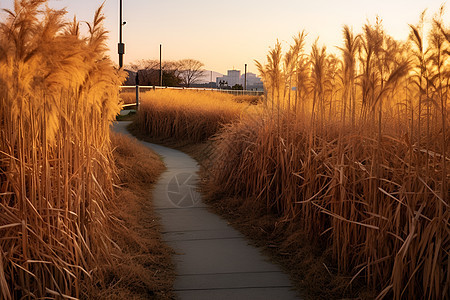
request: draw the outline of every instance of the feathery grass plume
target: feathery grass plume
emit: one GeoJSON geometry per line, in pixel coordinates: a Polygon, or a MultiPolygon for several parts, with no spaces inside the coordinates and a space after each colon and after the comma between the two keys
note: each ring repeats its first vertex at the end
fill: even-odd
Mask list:
{"type": "Polygon", "coordinates": [[[417,128],[414,133],[414,109],[411,104],[412,115],[411,126],[412,130],[411,137],[417,136],[417,141],[418,145],[421,145],[422,128],[422,112],[423,100],[428,98],[428,80],[429,74],[428,70],[429,60],[429,49],[425,49],[424,42],[424,28],[426,9],[421,14],[419,22],[417,25],[409,25],[411,30],[409,36],[409,40],[411,41],[413,48],[412,52],[415,65],[414,71],[417,73],[413,76],[414,84],[418,86],[418,109],[417,128]]]}
{"type": "Polygon", "coordinates": [[[278,40],[273,49],[270,49],[269,53],[266,58],[267,58],[267,63],[264,65],[256,60],[255,63],[265,85],[267,92],[266,98],[270,99],[269,103],[273,111],[275,108],[275,104],[278,110],[280,106],[280,90],[282,83],[282,74],[283,76],[282,67],[282,53],[281,44],[278,40]]]}
{"type": "Polygon", "coordinates": [[[76,19],[71,23],[64,21],[65,11],[42,7],[48,2],[43,0],[15,0],[13,11],[5,10],[6,17],[0,24],[1,55],[0,60],[0,179],[0,230],[2,238],[0,242],[0,298],[78,298],[83,296],[83,282],[100,275],[97,265],[98,260],[108,260],[111,245],[108,235],[108,203],[113,196],[114,167],[112,163],[109,136],[109,125],[119,110],[118,88],[125,76],[113,68],[112,62],[105,57],[106,33],[102,26],[103,18],[100,7],[96,12],[87,38],[81,37],[76,19]]]}
{"type": "Polygon", "coordinates": [[[352,30],[348,25],[344,25],[343,29],[344,43],[344,47],[338,47],[342,52],[343,67],[342,71],[343,75],[342,77],[344,92],[343,90],[342,116],[345,127],[345,125],[347,108],[348,106],[351,114],[351,123],[353,128],[354,128],[356,117],[355,89],[356,69],[356,58],[361,36],[357,35],[355,36],[352,30]]]}
{"type": "Polygon", "coordinates": [[[291,86],[291,72],[295,72],[302,82],[310,82],[310,91],[302,93],[298,78],[296,85],[304,103],[308,109],[290,110],[288,105],[282,105],[276,110],[263,106],[252,114],[247,114],[224,128],[214,139],[217,161],[213,171],[213,183],[224,194],[237,195],[257,209],[276,214],[286,222],[293,222],[313,240],[317,240],[331,250],[339,271],[352,275],[351,286],[355,279],[362,278],[379,294],[378,298],[411,299],[416,298],[443,299],[449,296],[449,253],[450,242],[449,227],[450,211],[448,183],[450,179],[448,167],[448,90],[448,35],[440,15],[434,17],[430,40],[430,49],[425,50],[421,26],[410,26],[414,46],[409,48],[386,34],[378,18],[375,25],[365,24],[362,35],[354,35],[348,27],[343,28],[345,46],[341,48],[341,59],[326,54],[325,47],[319,47],[316,40],[309,56],[309,68],[300,54],[296,66],[291,70],[291,61],[295,59],[295,43],[285,55],[281,55],[281,47],[269,50],[267,65],[256,62],[270,97],[289,103],[291,95],[282,91],[291,86]],[[284,58],[283,71],[277,62],[279,58],[284,58]],[[427,124],[423,135],[422,124],[427,124]]]}
{"type": "Polygon", "coordinates": [[[302,104],[302,108],[304,112],[304,103],[305,93],[307,93],[307,86],[306,81],[308,69],[308,61],[304,52],[305,39],[306,39],[307,34],[304,30],[299,32],[297,36],[294,36],[294,43],[291,47],[293,50],[295,57],[294,75],[295,91],[294,107],[293,108],[294,112],[298,111],[299,105],[299,100],[302,104]]]}
{"type": "Polygon", "coordinates": [[[359,56],[360,65],[364,69],[361,75],[362,97],[362,110],[361,115],[363,119],[365,119],[368,111],[372,108],[375,101],[377,88],[378,90],[382,84],[382,80],[380,78],[380,64],[377,64],[377,59],[381,54],[382,49],[381,49],[384,39],[384,33],[381,26],[381,20],[377,17],[375,25],[367,24],[363,27],[364,32],[362,42],[360,45],[359,56]]]}
{"type": "Polygon", "coordinates": [[[317,38],[312,46],[311,55],[310,57],[312,70],[311,77],[313,89],[313,100],[311,116],[311,120],[312,124],[315,122],[316,110],[321,111],[320,117],[320,121],[322,125],[325,117],[325,94],[326,68],[326,60],[327,56],[326,51],[326,46],[319,47],[317,38]]]}
{"type": "Polygon", "coordinates": [[[287,53],[283,54],[279,41],[268,53],[266,63],[255,62],[265,85],[266,103],[245,110],[232,101],[215,100],[185,91],[150,92],[142,98],[152,99],[143,105],[137,121],[143,130],[157,136],[202,141],[212,136],[215,149],[211,183],[226,195],[239,196],[256,210],[274,214],[284,223],[288,222],[332,253],[337,271],[351,277],[348,283],[350,290],[356,281],[366,281],[367,287],[378,292],[378,298],[411,299],[417,298],[444,299],[449,298],[449,228],[450,210],[448,185],[450,174],[448,169],[449,113],[449,34],[443,22],[442,9],[433,19],[428,48],[424,47],[423,16],[417,26],[410,26],[412,46],[396,41],[386,33],[379,18],[363,26],[361,34],[354,34],[347,25],[343,28],[344,42],[340,58],[326,53],[326,48],[314,43],[309,55],[303,53],[304,33],[295,38],[287,53]],[[296,94],[291,92],[292,86],[296,86],[296,94]]]}

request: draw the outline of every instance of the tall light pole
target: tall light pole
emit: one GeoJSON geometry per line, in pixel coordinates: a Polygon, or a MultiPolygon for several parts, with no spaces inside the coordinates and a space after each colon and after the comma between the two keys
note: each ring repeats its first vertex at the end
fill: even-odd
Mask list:
{"type": "Polygon", "coordinates": [[[123,66],[123,56],[125,52],[125,45],[122,40],[122,27],[127,23],[122,21],[122,0],[119,0],[119,41],[118,45],[119,63],[119,67],[122,68],[123,66]]]}
{"type": "Polygon", "coordinates": [[[247,90],[247,64],[245,64],[245,68],[244,79],[244,91],[247,90]]]}
{"type": "Polygon", "coordinates": [[[162,86],[162,75],[163,77],[162,68],[162,44],[160,44],[160,86],[162,86]]]}

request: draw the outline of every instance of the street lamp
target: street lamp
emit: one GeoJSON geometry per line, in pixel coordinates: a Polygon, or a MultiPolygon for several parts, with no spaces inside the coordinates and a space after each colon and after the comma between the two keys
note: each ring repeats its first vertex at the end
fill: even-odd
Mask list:
{"type": "Polygon", "coordinates": [[[119,41],[118,45],[119,63],[119,67],[122,68],[123,66],[123,56],[125,52],[125,45],[122,40],[122,27],[127,23],[122,20],[122,0],[119,0],[119,41]]]}
{"type": "Polygon", "coordinates": [[[159,81],[161,87],[162,85],[163,74],[162,71],[162,44],[160,44],[160,79],[159,81]]]}
{"type": "Polygon", "coordinates": [[[245,64],[245,68],[244,79],[244,90],[247,90],[247,64],[245,64]]]}

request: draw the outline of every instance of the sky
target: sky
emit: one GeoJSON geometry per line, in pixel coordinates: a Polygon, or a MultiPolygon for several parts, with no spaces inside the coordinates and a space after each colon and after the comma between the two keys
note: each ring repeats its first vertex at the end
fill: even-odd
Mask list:
{"type": "MultiPolygon", "coordinates": [[[[123,0],[123,20],[127,22],[123,27],[123,40],[126,45],[124,65],[142,59],[159,59],[159,45],[162,44],[163,60],[176,60],[186,58],[198,59],[205,64],[205,69],[212,70],[225,74],[228,69],[244,70],[244,64],[248,64],[248,72],[258,73],[253,60],[265,62],[266,56],[271,47],[279,40],[286,50],[291,43],[293,36],[304,29],[308,33],[305,51],[309,52],[313,42],[319,37],[319,45],[326,45],[328,50],[337,53],[337,47],[342,45],[342,26],[346,24],[352,27],[356,33],[361,32],[362,26],[368,22],[374,23],[377,15],[382,18],[385,31],[398,40],[406,40],[409,32],[408,24],[416,24],[422,11],[426,8],[428,18],[432,17],[443,3],[443,0],[314,0],[310,1],[296,0],[207,0],[123,0]]],[[[95,10],[104,2],[105,26],[109,33],[109,55],[117,64],[118,60],[117,50],[119,18],[119,0],[49,0],[49,7],[54,8],[66,8],[71,20],[75,14],[80,21],[92,21],[95,10]]],[[[0,0],[0,8],[12,8],[14,0],[0,0]]],[[[448,12],[444,20],[450,20],[448,12]]]]}

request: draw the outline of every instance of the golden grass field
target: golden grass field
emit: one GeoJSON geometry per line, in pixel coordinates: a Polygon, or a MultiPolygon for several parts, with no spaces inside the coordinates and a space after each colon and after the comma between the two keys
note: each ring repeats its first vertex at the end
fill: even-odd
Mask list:
{"type": "Polygon", "coordinates": [[[215,151],[209,171],[212,175],[212,183],[222,194],[241,197],[256,210],[263,210],[293,224],[311,240],[320,242],[331,253],[339,274],[350,274],[351,281],[363,279],[369,289],[376,291],[378,298],[411,299],[446,299],[449,295],[450,204],[449,191],[450,174],[449,167],[449,83],[448,50],[450,46],[450,33],[443,22],[442,11],[433,16],[430,32],[423,32],[423,22],[410,26],[411,34],[408,43],[396,41],[386,33],[379,21],[364,26],[361,34],[354,34],[347,25],[343,29],[343,45],[338,56],[329,53],[315,41],[309,54],[304,51],[305,32],[299,33],[285,53],[278,42],[267,56],[267,62],[257,63],[266,88],[265,102],[252,109],[236,109],[236,103],[201,98],[182,93],[152,94],[152,99],[143,97],[142,107],[136,123],[153,136],[165,136],[197,142],[212,136],[215,151]],[[428,49],[424,48],[424,36],[428,37],[428,49]]]}
{"type": "MultiPolygon", "coordinates": [[[[140,101],[140,107],[137,116],[138,121],[136,123],[140,130],[156,137],[170,137],[176,139],[194,142],[200,142],[206,140],[213,135],[218,132],[222,125],[237,120],[242,112],[246,110],[249,106],[248,102],[243,102],[239,103],[235,100],[241,98],[235,96],[223,93],[207,91],[177,90],[156,90],[141,94],[140,101]]],[[[245,101],[249,98],[245,96],[245,101]]]]}

